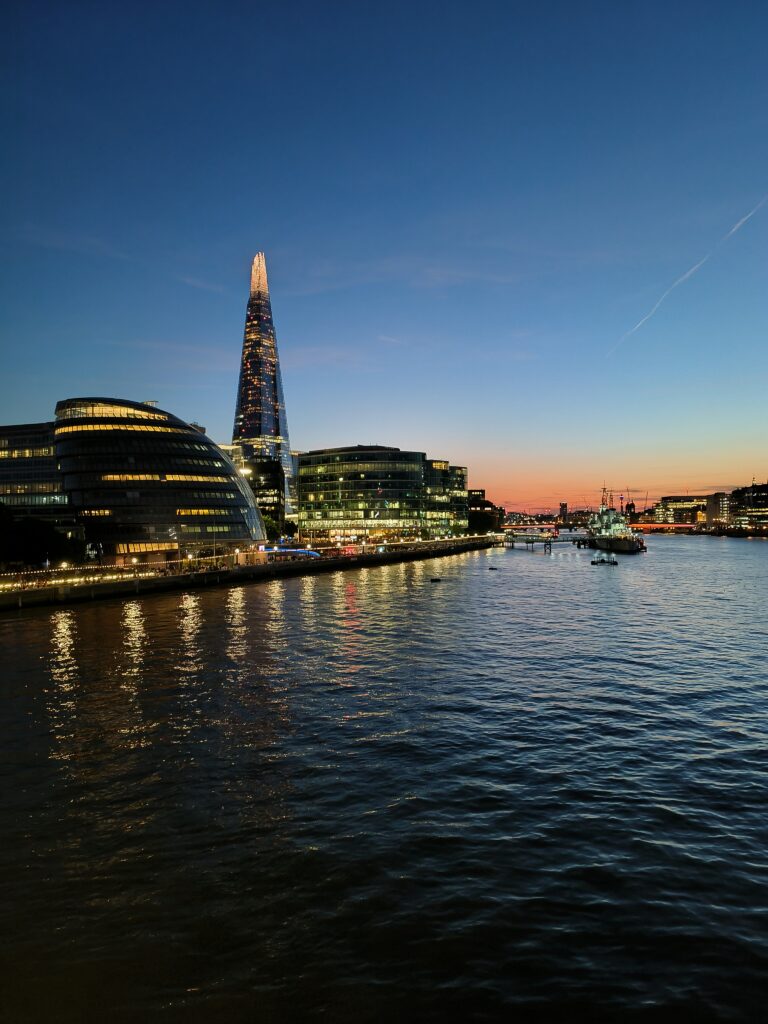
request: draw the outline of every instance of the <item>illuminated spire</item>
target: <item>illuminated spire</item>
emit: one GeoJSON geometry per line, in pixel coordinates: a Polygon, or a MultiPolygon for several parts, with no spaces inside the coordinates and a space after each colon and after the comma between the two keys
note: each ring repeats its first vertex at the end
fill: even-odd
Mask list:
{"type": "Polygon", "coordinates": [[[251,280],[250,293],[252,296],[257,294],[269,296],[265,256],[263,252],[258,252],[253,259],[251,271],[251,280]]]}
{"type": "Polygon", "coordinates": [[[240,445],[246,458],[266,458],[279,460],[284,469],[286,490],[286,513],[293,516],[295,505],[295,469],[290,447],[278,352],[267,280],[265,253],[258,252],[252,262],[249,300],[247,305],[238,392],[232,443],[240,445]]]}

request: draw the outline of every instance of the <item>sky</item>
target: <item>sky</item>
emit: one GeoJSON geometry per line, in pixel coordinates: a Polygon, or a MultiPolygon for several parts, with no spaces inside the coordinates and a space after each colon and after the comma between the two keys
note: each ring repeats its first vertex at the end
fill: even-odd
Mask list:
{"type": "Polygon", "coordinates": [[[512,510],[595,504],[603,483],[637,497],[706,492],[768,479],[768,201],[768,66],[768,6],[761,2],[463,2],[137,2],[130,4],[9,0],[2,16],[2,208],[0,212],[0,423],[51,420],[57,399],[88,395],[150,400],[187,420],[197,420],[218,441],[230,441],[251,257],[266,252],[292,447],[300,450],[356,443],[391,444],[468,466],[470,483],[512,510]]]}

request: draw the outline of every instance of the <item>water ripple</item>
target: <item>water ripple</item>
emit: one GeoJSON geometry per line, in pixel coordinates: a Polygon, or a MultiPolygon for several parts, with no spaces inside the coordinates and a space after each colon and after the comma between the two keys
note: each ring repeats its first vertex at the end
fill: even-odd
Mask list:
{"type": "Polygon", "coordinates": [[[497,550],[443,559],[437,589],[429,563],[9,616],[0,621],[5,690],[2,711],[7,783],[0,794],[0,885],[7,924],[2,940],[2,1012],[13,1021],[161,1021],[424,1020],[760,1020],[768,993],[768,788],[766,784],[768,545],[689,538],[652,538],[650,553],[605,574],[574,549],[545,556],[497,550]]]}

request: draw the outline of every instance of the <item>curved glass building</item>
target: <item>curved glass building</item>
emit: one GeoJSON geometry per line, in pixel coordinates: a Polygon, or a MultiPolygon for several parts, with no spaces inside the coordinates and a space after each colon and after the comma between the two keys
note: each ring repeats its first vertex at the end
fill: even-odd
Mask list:
{"type": "Polygon", "coordinates": [[[54,431],[56,459],[69,505],[92,548],[108,561],[173,559],[191,553],[214,553],[264,540],[265,531],[251,492],[229,458],[199,429],[150,404],[104,398],[74,398],[57,403],[54,431]]]}

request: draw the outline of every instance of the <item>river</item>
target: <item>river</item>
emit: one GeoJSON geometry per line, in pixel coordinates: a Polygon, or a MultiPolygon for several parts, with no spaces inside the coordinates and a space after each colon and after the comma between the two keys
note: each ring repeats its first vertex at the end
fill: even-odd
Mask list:
{"type": "Polygon", "coordinates": [[[434,560],[198,592],[9,613],[0,618],[4,782],[0,796],[1,1018],[13,1022],[227,1021],[530,1020],[755,1020],[768,997],[768,541],[653,536],[646,555],[622,557],[618,568],[590,565],[590,552],[557,545],[551,554],[495,549],[434,560]]]}

